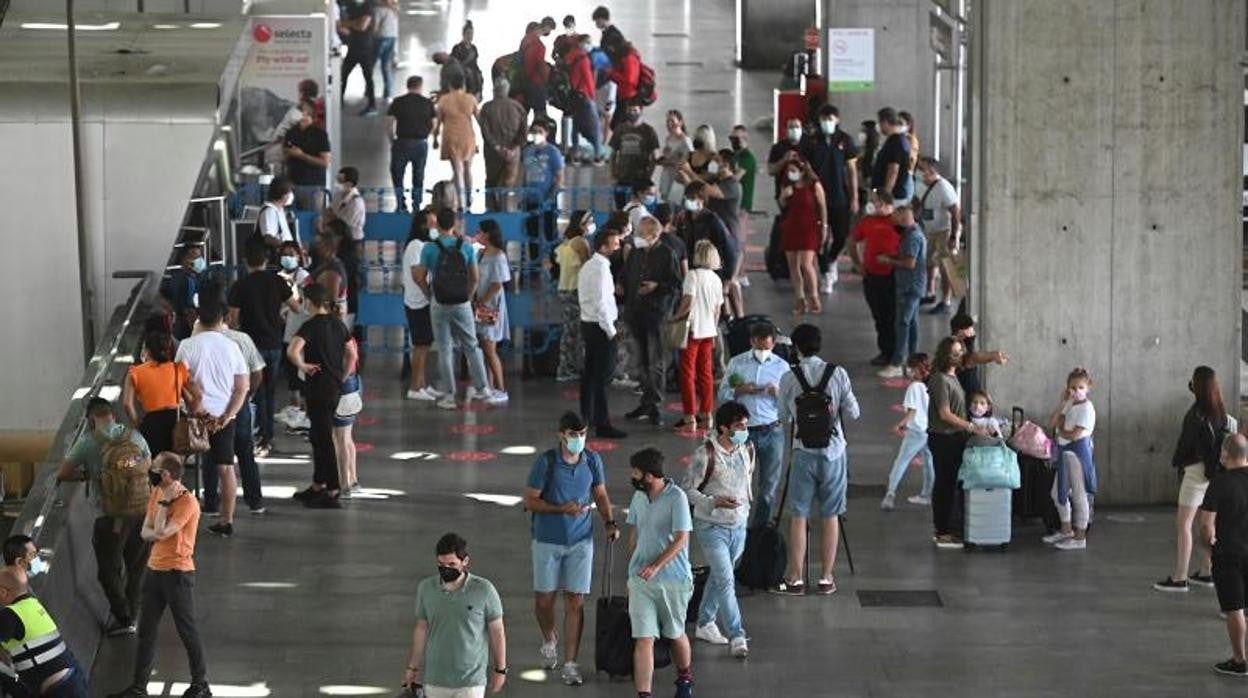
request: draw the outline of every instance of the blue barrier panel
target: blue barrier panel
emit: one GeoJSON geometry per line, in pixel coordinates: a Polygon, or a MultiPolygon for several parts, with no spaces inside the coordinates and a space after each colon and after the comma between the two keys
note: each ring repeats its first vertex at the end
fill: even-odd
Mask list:
{"type": "Polygon", "coordinates": [[[396,212],[372,212],[367,214],[365,219],[364,234],[365,240],[392,240],[400,243],[406,241],[412,223],[412,215],[408,213],[396,212]]]}
{"type": "Polygon", "coordinates": [[[303,210],[294,210],[292,213],[297,225],[299,238],[305,250],[309,248],[316,235],[316,221],[319,216],[315,211],[303,210]]]}
{"type": "Polygon", "coordinates": [[[361,293],[358,300],[357,324],[368,326],[378,325],[387,326],[406,326],[406,319],[405,308],[402,294],[369,294],[361,293]],[[368,318],[367,323],[362,318],[368,318]]]}

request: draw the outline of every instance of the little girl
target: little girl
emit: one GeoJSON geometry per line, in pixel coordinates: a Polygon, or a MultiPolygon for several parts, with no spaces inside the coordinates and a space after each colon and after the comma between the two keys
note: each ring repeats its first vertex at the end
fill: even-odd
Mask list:
{"type": "Polygon", "coordinates": [[[1081,550],[1086,548],[1086,534],[1090,513],[1090,497],[1095,494],[1097,481],[1093,452],[1092,436],[1096,419],[1095,410],[1088,397],[1091,384],[1089,373],[1083,367],[1076,367],[1068,376],[1061,400],[1049,419],[1049,426],[1056,431],[1057,454],[1057,466],[1055,482],[1051,494],[1056,504],[1061,524],[1059,531],[1044,537],[1043,541],[1061,550],[1081,550]]]}
{"type": "MultiPolygon", "coordinates": [[[[280,277],[290,284],[294,298],[301,301],[303,291],[311,282],[310,273],[305,269],[306,261],[302,248],[297,242],[285,241],[279,249],[280,277]]],[[[287,360],[282,360],[282,366],[286,374],[291,404],[275,415],[275,419],[284,423],[290,428],[296,430],[310,428],[310,422],[304,409],[302,393],[302,380],[293,364],[287,360]]],[[[282,356],[285,357],[287,347],[308,316],[302,302],[298,302],[299,311],[293,311],[284,304],[281,310],[285,323],[283,339],[284,345],[282,356]]]]}
{"type": "Polygon", "coordinates": [[[1000,420],[993,416],[993,407],[991,399],[986,392],[974,391],[968,397],[968,411],[973,425],[985,428],[988,432],[987,437],[1001,439],[1002,437],[1000,420]]]}
{"type": "Polygon", "coordinates": [[[923,480],[921,493],[907,498],[908,502],[918,505],[928,505],[934,481],[934,468],[931,454],[927,446],[927,429],[929,398],[925,382],[932,371],[928,355],[924,353],[915,353],[908,358],[906,368],[912,381],[906,391],[903,401],[904,415],[892,430],[903,438],[898,454],[889,475],[887,491],[881,503],[881,510],[893,510],[896,490],[904,476],[911,461],[917,455],[921,455],[923,466],[923,480]]]}

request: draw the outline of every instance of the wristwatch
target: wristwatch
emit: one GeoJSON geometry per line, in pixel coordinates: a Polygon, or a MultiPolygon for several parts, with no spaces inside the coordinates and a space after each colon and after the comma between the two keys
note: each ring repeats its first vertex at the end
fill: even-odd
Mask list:
{"type": "Polygon", "coordinates": [[[497,674],[502,675],[507,675],[509,670],[505,667],[496,667],[492,670],[497,674]]]}

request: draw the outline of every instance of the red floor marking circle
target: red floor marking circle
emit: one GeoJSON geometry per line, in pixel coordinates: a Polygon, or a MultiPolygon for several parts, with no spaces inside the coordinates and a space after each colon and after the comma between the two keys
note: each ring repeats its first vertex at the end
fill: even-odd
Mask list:
{"type": "Polygon", "coordinates": [[[378,425],[381,420],[377,416],[361,415],[356,418],[356,425],[364,427],[378,425]]]}
{"type": "Polygon", "coordinates": [[[708,429],[700,428],[696,430],[691,430],[687,428],[682,428],[674,431],[676,436],[688,439],[702,439],[706,437],[708,433],[708,429]]]}
{"type": "Polygon", "coordinates": [[[665,410],[677,414],[683,414],[683,404],[680,402],[670,402],[665,404],[663,408],[665,410]]]}
{"type": "Polygon", "coordinates": [[[849,272],[843,272],[838,274],[838,280],[843,281],[857,282],[863,280],[860,274],[849,272]]]}
{"type": "Polygon", "coordinates": [[[901,413],[905,413],[905,407],[901,404],[892,404],[889,409],[894,412],[901,413]]]}
{"type": "Polygon", "coordinates": [[[747,244],[745,248],[747,253],[753,253],[760,254],[765,253],[765,246],[759,245],[747,244]]]}
{"type": "Polygon", "coordinates": [[[595,451],[602,452],[609,452],[618,449],[619,445],[617,442],[609,440],[592,440],[587,443],[588,448],[595,451]]]}
{"type": "Polygon", "coordinates": [[[744,266],[744,270],[748,272],[764,272],[767,270],[765,262],[747,262],[744,266]]]}
{"type": "Polygon", "coordinates": [[[579,400],[580,394],[579,388],[569,388],[561,391],[561,395],[564,399],[571,400],[579,400]]]}
{"type": "Polygon", "coordinates": [[[446,457],[450,460],[460,462],[482,462],[492,460],[496,458],[496,454],[491,452],[479,451],[458,451],[449,453],[446,457]]]}
{"type": "Polygon", "coordinates": [[[494,433],[497,429],[494,425],[476,424],[456,424],[448,427],[448,431],[453,434],[466,435],[486,435],[494,433]]]}
{"type": "Polygon", "coordinates": [[[368,442],[364,442],[356,441],[356,449],[357,453],[365,453],[370,452],[374,450],[374,445],[368,442]]]}
{"type": "Polygon", "coordinates": [[[904,389],[908,387],[909,381],[903,378],[887,378],[880,381],[881,385],[885,387],[897,389],[904,389]]]}

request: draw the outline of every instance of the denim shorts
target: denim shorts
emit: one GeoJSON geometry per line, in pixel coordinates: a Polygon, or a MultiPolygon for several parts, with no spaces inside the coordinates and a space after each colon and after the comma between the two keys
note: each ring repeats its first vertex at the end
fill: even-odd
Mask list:
{"type": "Polygon", "coordinates": [[[628,582],[629,595],[628,604],[633,638],[664,638],[675,639],[684,635],[688,606],[693,593],[692,581],[675,583],[669,582],[648,582],[638,577],[629,577],[628,582]]]}
{"type": "Polygon", "coordinates": [[[791,517],[810,518],[812,510],[812,502],[818,501],[820,518],[831,518],[846,512],[847,460],[845,452],[834,459],[823,454],[794,448],[788,484],[787,509],[791,517]]]}
{"type": "Polygon", "coordinates": [[[534,591],[541,593],[549,593],[562,591],[580,594],[589,594],[591,590],[594,547],[592,538],[572,545],[565,545],[546,543],[534,540],[532,546],[534,591]]]}

